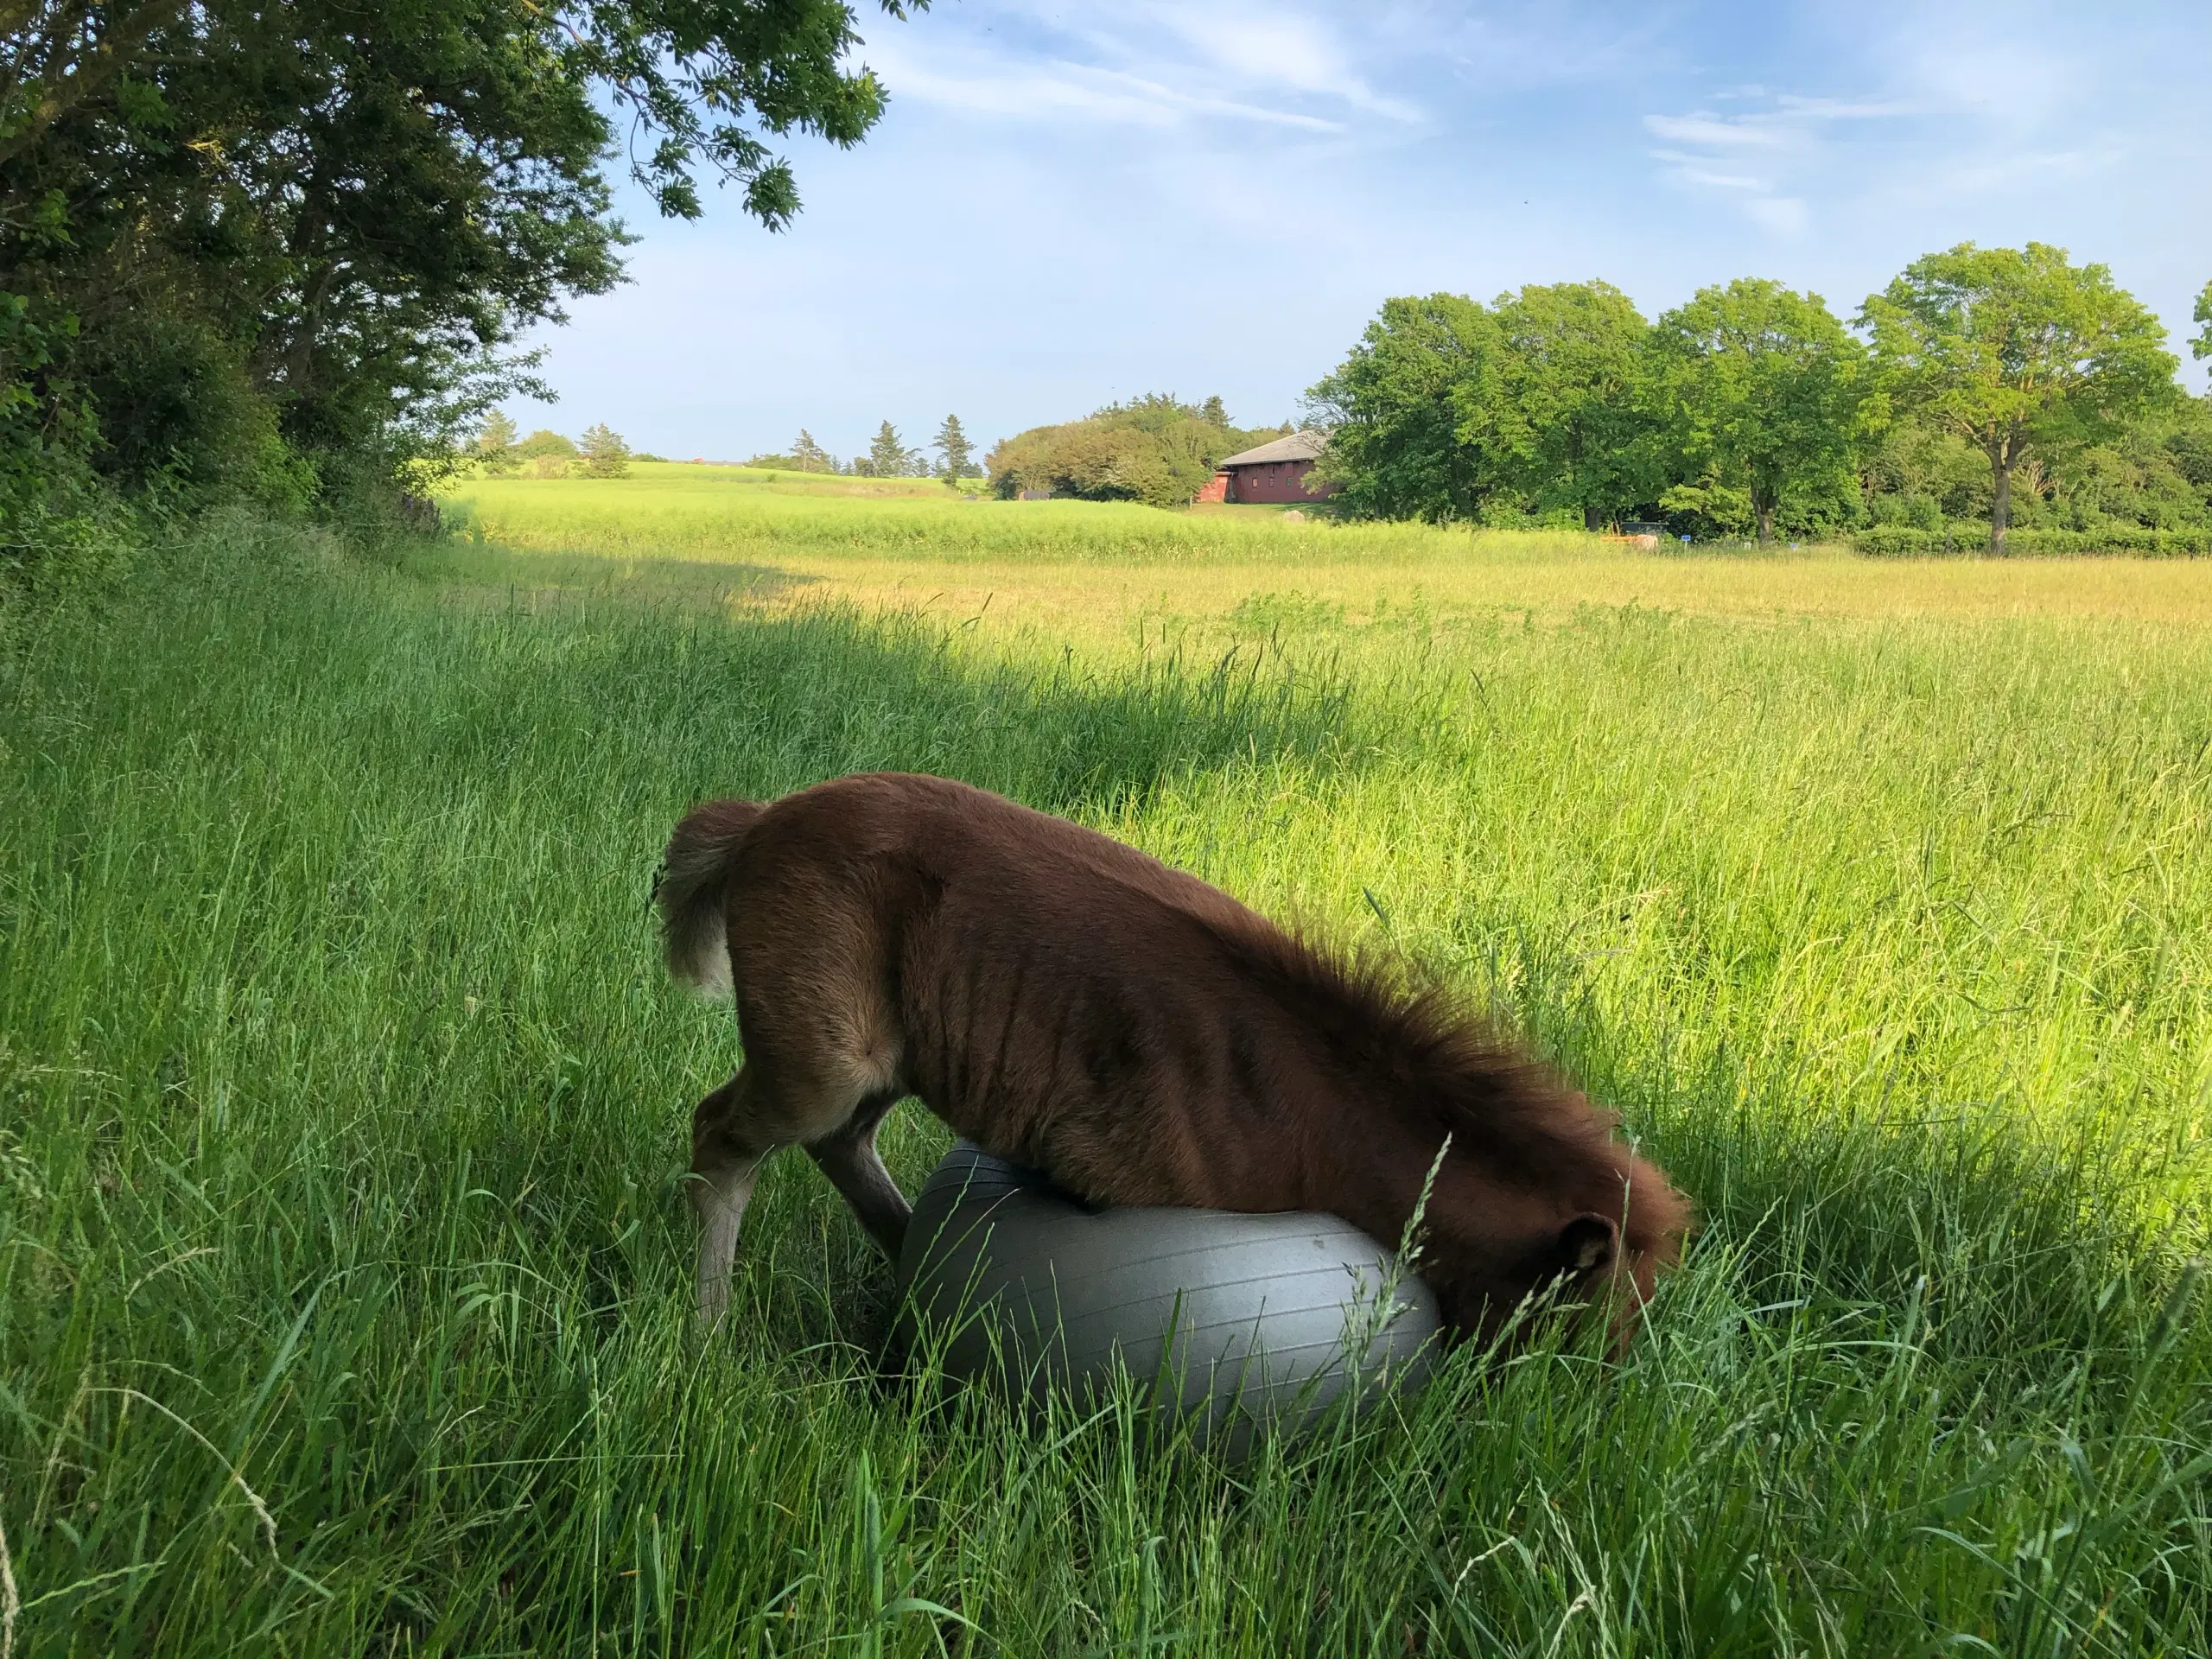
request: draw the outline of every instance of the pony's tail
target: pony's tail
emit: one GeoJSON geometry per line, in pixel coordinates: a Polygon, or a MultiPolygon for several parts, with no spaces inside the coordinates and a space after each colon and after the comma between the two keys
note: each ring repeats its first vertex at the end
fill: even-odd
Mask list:
{"type": "Polygon", "coordinates": [[[708,995],[727,995],[732,987],[725,899],[731,862],[764,808],[758,803],[721,799],[697,806],[677,825],[669,842],[655,885],[654,896],[662,920],[665,960],[673,976],[708,995]]]}

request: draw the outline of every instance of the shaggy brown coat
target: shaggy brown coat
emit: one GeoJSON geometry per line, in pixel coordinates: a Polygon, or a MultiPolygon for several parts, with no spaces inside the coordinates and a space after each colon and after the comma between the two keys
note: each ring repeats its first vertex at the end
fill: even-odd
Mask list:
{"type": "Polygon", "coordinates": [[[724,800],[700,806],[675,829],[657,891],[672,971],[696,984],[733,988],[746,1059],[736,1077],[698,1103],[693,1122],[702,1314],[723,1311],[740,1221],[760,1160],[777,1146],[803,1144],[894,1259],[910,1211],[874,1149],[881,1117],[908,1094],[989,1153],[1037,1168],[1091,1204],[1331,1211],[1388,1243],[1398,1241],[1433,1166],[1420,1269],[1458,1333],[1488,1336],[1529,1297],[1565,1281],[1570,1300],[1611,1302],[1620,1328],[1679,1249],[1688,1208],[1658,1170],[1613,1139],[1615,1120],[1434,995],[1409,995],[1387,971],[1320,952],[1207,884],[1097,833],[969,786],[934,777],[871,773],[830,781],[766,804],[724,800]]]}

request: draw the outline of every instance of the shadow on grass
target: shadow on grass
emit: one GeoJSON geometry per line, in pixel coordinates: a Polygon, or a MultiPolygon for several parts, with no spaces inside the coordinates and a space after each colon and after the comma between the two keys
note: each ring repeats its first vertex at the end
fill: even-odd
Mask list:
{"type": "MultiPolygon", "coordinates": [[[[918,771],[958,778],[1059,813],[1101,812],[1141,800],[1163,779],[1237,763],[1256,766],[1290,757],[1325,772],[1363,764],[1406,733],[1358,705],[1350,677],[1331,664],[1301,665],[1261,644],[1198,656],[1169,650],[1122,671],[1097,671],[1067,653],[1042,664],[988,660],[962,652],[960,630],[926,619],[830,602],[775,614],[716,614],[648,590],[566,590],[550,610],[519,592],[477,613],[503,649],[474,652],[475,671],[446,691],[474,705],[449,726],[464,767],[486,742],[507,749],[540,732],[564,744],[586,734],[625,744],[641,785],[683,780],[664,800],[677,810],[707,794],[772,798],[825,778],[869,770],[918,771]]],[[[772,597],[784,574],[764,572],[749,596],[772,597]]]]}

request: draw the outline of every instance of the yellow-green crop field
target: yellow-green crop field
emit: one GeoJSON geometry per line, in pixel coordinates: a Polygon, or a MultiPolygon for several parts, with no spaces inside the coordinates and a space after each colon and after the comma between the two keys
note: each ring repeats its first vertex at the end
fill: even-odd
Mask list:
{"type": "MultiPolygon", "coordinates": [[[[118,594],[10,616],[1,650],[0,1514],[25,1652],[1718,1655],[1967,1653],[2201,1656],[2212,1649],[2212,1345],[2200,1274],[2212,1222],[2212,563],[1637,554],[1596,539],[963,498],[943,487],[644,464],[626,480],[468,480],[447,501],[450,537],[375,563],[242,522],[170,549],[118,594]],[[1400,952],[1510,1022],[1605,1101],[1700,1205],[1700,1233],[1624,1362],[1552,1341],[1507,1364],[1457,1353],[1428,1388],[1232,1469],[1146,1435],[1134,1396],[1030,1417],[889,1362],[890,1275],[805,1160],[773,1164],[746,1224],[734,1329],[702,1345],[688,1328],[689,1225],[677,1197],[689,1103],[736,1063],[731,1021],[663,982],[644,899],[661,839],[688,804],[887,766],[957,775],[1096,825],[1347,944],[1400,952]]],[[[895,1173],[916,1184],[949,1137],[911,1104],[887,1137],[895,1173]]]]}

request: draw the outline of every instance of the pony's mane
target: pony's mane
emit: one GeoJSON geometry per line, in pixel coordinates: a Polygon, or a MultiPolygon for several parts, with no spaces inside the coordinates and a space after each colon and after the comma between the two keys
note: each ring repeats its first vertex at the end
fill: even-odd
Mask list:
{"type": "Polygon", "coordinates": [[[1632,1154],[1613,1137],[1618,1116],[1596,1107],[1552,1069],[1532,1058],[1464,997],[1439,984],[1416,985],[1402,957],[1337,946],[1306,931],[1294,932],[1270,925],[1223,940],[1291,1011],[1333,1061],[1374,1088],[1382,1103],[1411,1128],[1443,1136],[1507,1179],[1554,1181],[1568,1171],[1582,1179],[1618,1183],[1628,1173],[1632,1154]]]}

